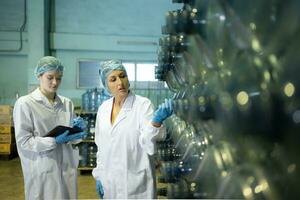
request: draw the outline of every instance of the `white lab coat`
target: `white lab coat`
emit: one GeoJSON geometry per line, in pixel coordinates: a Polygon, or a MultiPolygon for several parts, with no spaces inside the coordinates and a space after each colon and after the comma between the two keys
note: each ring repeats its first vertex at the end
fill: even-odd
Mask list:
{"type": "Polygon", "coordinates": [[[94,178],[102,182],[104,189],[104,198],[108,198],[127,199],[132,198],[145,199],[143,198],[151,199],[156,198],[155,183],[155,177],[154,168],[151,156],[154,154],[154,143],[157,138],[165,136],[165,128],[156,128],[151,125],[151,120],[153,116],[153,107],[149,99],[129,93],[113,125],[111,125],[111,113],[113,102],[113,98],[106,101],[100,106],[97,113],[95,139],[98,148],[97,157],[97,166],[93,171],[94,178]]]}
{"type": "Polygon", "coordinates": [[[65,144],[57,145],[54,138],[48,137],[43,137],[52,129],[58,125],[70,126],[74,113],[74,107],[71,101],[67,98],[57,95],[54,105],[51,105],[45,96],[37,89],[31,93],[18,99],[14,107],[13,117],[14,117],[15,132],[17,147],[21,162],[24,179],[25,191],[25,199],[29,200],[33,200],[73,199],[77,198],[77,168],[79,160],[79,155],[78,150],[74,150],[71,144],[65,144]]]}

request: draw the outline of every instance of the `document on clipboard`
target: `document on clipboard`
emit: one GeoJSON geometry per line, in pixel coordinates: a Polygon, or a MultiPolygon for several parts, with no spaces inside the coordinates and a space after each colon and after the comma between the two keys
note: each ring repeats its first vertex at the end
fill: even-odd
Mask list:
{"type": "Polygon", "coordinates": [[[57,137],[57,136],[62,134],[66,131],[68,130],[69,131],[68,135],[71,135],[77,133],[84,131],[83,130],[76,126],[72,128],[73,127],[69,127],[60,125],[58,126],[57,126],[48,133],[45,137],[57,137]]]}

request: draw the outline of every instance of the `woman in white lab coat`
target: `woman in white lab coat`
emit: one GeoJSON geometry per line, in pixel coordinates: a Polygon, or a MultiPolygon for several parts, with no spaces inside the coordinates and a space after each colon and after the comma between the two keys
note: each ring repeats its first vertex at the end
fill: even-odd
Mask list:
{"type": "MultiPolygon", "coordinates": [[[[35,74],[40,83],[39,87],[28,95],[19,98],[15,104],[13,114],[16,140],[18,152],[21,162],[24,179],[25,199],[29,200],[77,199],[77,179],[78,151],[73,149],[71,142],[77,141],[87,134],[83,132],[72,135],[68,135],[68,131],[56,137],[44,137],[48,132],[58,125],[71,126],[74,115],[73,104],[69,99],[59,95],[56,92],[61,82],[64,68],[58,59],[48,56],[40,59],[35,70],[35,74]]],[[[74,125],[84,128],[82,119],[80,122],[72,125],[74,125]]]]}
{"type": "Polygon", "coordinates": [[[96,190],[101,198],[115,198],[119,199],[140,198],[138,199],[146,198],[151,199],[156,198],[155,181],[155,177],[152,156],[154,153],[155,138],[165,135],[165,130],[161,125],[164,120],[172,114],[171,100],[168,100],[153,114],[153,107],[149,99],[133,94],[129,89],[129,83],[126,70],[119,60],[111,60],[103,63],[100,78],[104,87],[113,97],[104,102],[99,108],[97,114],[95,140],[98,148],[97,157],[97,166],[93,171],[93,175],[96,180],[96,190]]]}

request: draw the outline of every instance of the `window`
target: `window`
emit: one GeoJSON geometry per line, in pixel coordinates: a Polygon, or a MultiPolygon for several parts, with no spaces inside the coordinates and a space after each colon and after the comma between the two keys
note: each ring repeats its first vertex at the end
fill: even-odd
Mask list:
{"type": "Polygon", "coordinates": [[[157,64],[153,62],[125,62],[124,60],[123,64],[127,70],[131,86],[131,88],[136,89],[161,89],[165,88],[164,83],[155,79],[155,67],[157,64]]]}
{"type": "MultiPolygon", "coordinates": [[[[157,106],[163,102],[165,98],[170,98],[173,94],[162,81],[157,81],[154,74],[155,70],[156,62],[137,62],[123,61],[123,64],[126,69],[130,83],[130,89],[135,93],[146,97],[150,99],[154,106],[157,106]]],[[[77,83],[77,87],[86,89],[89,88],[94,88],[96,87],[101,88],[102,86],[100,83],[99,73],[99,69],[101,69],[101,62],[105,60],[78,60],[77,83]]]]}
{"type": "MultiPolygon", "coordinates": [[[[153,62],[133,62],[123,61],[122,65],[123,64],[126,69],[131,86],[132,89],[165,89],[164,83],[155,79],[155,67],[157,64],[153,62]]],[[[99,74],[99,70],[101,67],[101,62],[104,60],[78,60],[78,67],[77,88],[87,88],[102,87],[100,83],[99,74]]]]}
{"type": "Polygon", "coordinates": [[[129,81],[134,82],[135,80],[135,63],[128,63],[124,62],[121,64],[123,64],[127,72],[128,77],[129,79],[129,81]]]}
{"type": "Polygon", "coordinates": [[[137,71],[136,69],[137,74],[136,81],[158,81],[155,78],[155,63],[137,63],[136,66],[137,71]]]}
{"type": "Polygon", "coordinates": [[[78,62],[77,84],[77,88],[90,88],[101,87],[100,84],[99,73],[100,65],[101,61],[97,60],[81,60],[79,61],[78,62]]]}

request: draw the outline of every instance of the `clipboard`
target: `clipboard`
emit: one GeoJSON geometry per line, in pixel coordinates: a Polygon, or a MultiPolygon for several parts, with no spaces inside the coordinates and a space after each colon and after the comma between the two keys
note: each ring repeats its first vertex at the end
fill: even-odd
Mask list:
{"type": "Polygon", "coordinates": [[[57,136],[62,134],[66,131],[69,130],[68,136],[69,135],[70,135],[84,131],[82,129],[76,126],[72,128],[73,127],[69,127],[60,125],[58,126],[57,126],[53,129],[46,135],[43,137],[57,137],[57,136]]]}

